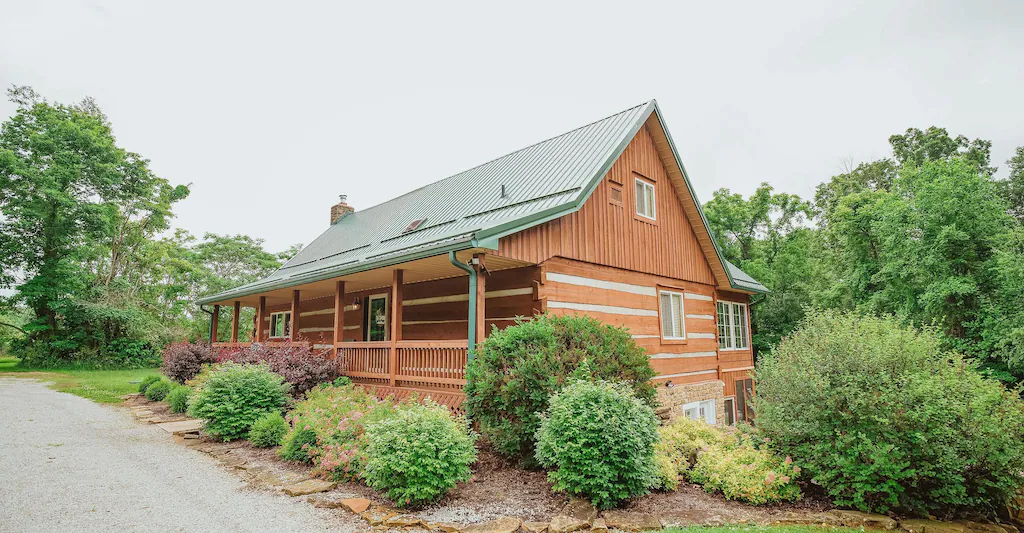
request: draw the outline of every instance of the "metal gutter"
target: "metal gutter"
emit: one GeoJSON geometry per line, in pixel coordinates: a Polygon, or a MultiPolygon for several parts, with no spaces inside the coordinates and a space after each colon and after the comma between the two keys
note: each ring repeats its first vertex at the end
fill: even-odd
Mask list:
{"type": "Polygon", "coordinates": [[[467,364],[472,361],[476,347],[476,336],[477,300],[476,296],[478,280],[477,279],[478,274],[476,270],[458,260],[455,251],[450,251],[448,255],[451,264],[467,272],[469,276],[469,296],[468,300],[469,304],[468,315],[468,345],[467,364]]]}
{"type": "Polygon", "coordinates": [[[212,344],[214,338],[215,333],[213,327],[213,320],[214,312],[210,311],[205,308],[205,304],[200,304],[200,310],[210,315],[209,336],[209,340],[212,344]]]}

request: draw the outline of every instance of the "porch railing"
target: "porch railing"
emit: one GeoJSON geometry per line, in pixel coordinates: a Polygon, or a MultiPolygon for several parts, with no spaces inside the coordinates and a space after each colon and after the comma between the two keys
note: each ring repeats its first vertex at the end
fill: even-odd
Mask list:
{"type": "Polygon", "coordinates": [[[466,340],[444,341],[411,341],[347,342],[336,344],[338,369],[342,373],[362,383],[412,388],[459,390],[465,385],[465,368],[468,357],[468,344],[466,340]]]}

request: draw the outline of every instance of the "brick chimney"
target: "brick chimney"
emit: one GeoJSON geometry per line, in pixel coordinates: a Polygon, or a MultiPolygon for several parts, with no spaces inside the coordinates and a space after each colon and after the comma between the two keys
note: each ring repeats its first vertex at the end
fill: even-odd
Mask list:
{"type": "Polygon", "coordinates": [[[355,211],[355,209],[346,203],[347,195],[340,195],[339,198],[340,199],[339,203],[331,207],[330,218],[330,222],[332,225],[345,216],[355,211]]]}

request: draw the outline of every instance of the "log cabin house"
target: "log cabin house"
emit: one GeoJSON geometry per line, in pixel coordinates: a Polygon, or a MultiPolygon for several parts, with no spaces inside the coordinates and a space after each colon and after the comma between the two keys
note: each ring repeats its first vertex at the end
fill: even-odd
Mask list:
{"type": "Polygon", "coordinates": [[[233,308],[231,339],[216,346],[238,346],[239,307],[255,307],[255,342],[308,342],[313,348],[333,350],[341,372],[382,394],[404,395],[415,390],[455,407],[461,404],[469,351],[492,330],[538,313],[580,313],[626,328],[651,357],[660,399],[672,418],[682,416],[729,424],[752,416],[745,400],[753,391],[749,317],[749,295],[766,292],[765,287],[722,258],[657,104],[654,100],[525,148],[362,211],[356,211],[343,200],[330,210],[330,227],[268,278],[200,299],[199,304],[233,308]]]}

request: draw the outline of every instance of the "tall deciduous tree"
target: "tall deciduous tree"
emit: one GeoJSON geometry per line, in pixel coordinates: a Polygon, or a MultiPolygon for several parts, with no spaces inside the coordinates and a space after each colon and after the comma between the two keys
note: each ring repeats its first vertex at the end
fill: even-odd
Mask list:
{"type": "Polygon", "coordinates": [[[763,182],[748,200],[724,188],[716,191],[713,198],[703,207],[711,229],[725,256],[766,285],[773,292],[754,300],[752,316],[753,343],[756,350],[767,349],[795,328],[803,314],[803,307],[810,304],[814,266],[811,256],[811,249],[816,239],[815,233],[804,224],[812,214],[811,204],[795,195],[775,192],[769,184],[763,182]]]}
{"type": "MultiPolygon", "coordinates": [[[[33,339],[54,339],[66,325],[61,321],[75,310],[96,308],[81,305],[97,282],[97,272],[82,267],[92,261],[103,266],[105,284],[111,283],[129,262],[127,257],[146,237],[167,227],[171,204],[187,195],[187,187],[173,187],[151,172],[145,159],[116,145],[110,123],[90,98],[75,106],[47,102],[28,87],[14,87],[7,94],[18,107],[16,113],[0,127],[0,209],[5,214],[0,222],[0,282],[8,288],[21,276],[24,280],[17,290],[35,317],[25,328],[33,339]],[[100,255],[107,255],[107,261],[95,262],[100,255]]],[[[116,310],[110,309],[96,316],[114,316],[116,310]]]]}

